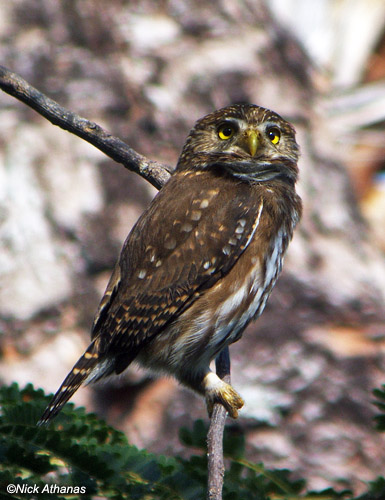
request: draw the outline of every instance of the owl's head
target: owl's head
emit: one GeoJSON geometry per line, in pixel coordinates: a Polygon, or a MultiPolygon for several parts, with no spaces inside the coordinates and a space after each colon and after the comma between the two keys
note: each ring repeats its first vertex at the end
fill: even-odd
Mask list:
{"type": "Polygon", "coordinates": [[[294,127],[273,111],[255,105],[239,104],[226,107],[216,111],[198,120],[187,139],[177,166],[178,169],[195,169],[223,168],[229,173],[245,180],[253,180],[261,182],[279,177],[295,183],[298,173],[297,164],[299,153],[299,149],[295,139],[295,132],[294,127]]]}

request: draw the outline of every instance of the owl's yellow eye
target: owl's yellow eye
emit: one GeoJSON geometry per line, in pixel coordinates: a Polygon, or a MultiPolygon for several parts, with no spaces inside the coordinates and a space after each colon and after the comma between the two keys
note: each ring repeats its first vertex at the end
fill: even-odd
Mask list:
{"type": "Polygon", "coordinates": [[[221,125],[218,130],[218,137],[222,140],[226,140],[230,139],[233,135],[235,131],[235,129],[233,125],[227,123],[222,125],[221,125]]]}
{"type": "Polygon", "coordinates": [[[267,135],[269,139],[274,145],[278,144],[280,140],[281,134],[280,130],[276,127],[272,127],[267,130],[267,135]]]}

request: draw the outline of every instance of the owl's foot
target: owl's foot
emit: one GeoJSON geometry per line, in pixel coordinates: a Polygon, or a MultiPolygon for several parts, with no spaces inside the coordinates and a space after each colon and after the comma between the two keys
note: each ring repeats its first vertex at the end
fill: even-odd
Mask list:
{"type": "Polygon", "coordinates": [[[236,419],[238,416],[238,410],[244,406],[244,402],[240,395],[235,391],[231,385],[223,381],[213,372],[209,372],[204,379],[205,394],[207,410],[210,417],[212,415],[214,404],[218,403],[222,404],[232,418],[236,419]]]}

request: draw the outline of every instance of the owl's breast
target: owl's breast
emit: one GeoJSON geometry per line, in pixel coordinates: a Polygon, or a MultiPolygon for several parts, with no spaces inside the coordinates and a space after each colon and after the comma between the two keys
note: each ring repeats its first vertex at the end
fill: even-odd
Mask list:
{"type": "MultiPolygon", "coordinates": [[[[260,246],[251,244],[245,253],[242,259],[240,259],[226,278],[231,292],[223,299],[220,306],[212,312],[215,319],[215,332],[210,343],[219,345],[232,343],[239,339],[242,333],[251,320],[255,319],[261,315],[265,307],[268,298],[274,286],[282,267],[283,256],[285,249],[285,234],[283,230],[279,230],[277,234],[264,253],[260,253],[260,246]]],[[[222,288],[226,287],[224,282],[222,288]]]]}

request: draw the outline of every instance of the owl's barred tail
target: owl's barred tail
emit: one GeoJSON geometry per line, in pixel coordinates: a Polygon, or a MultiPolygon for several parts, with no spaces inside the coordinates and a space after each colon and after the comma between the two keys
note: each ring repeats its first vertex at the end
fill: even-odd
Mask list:
{"type": "Polygon", "coordinates": [[[94,376],[95,369],[100,361],[97,346],[97,342],[95,339],[89,346],[73,367],[52,399],[49,405],[45,410],[37,425],[41,426],[42,425],[47,424],[59,413],[65,404],[83,383],[90,379],[96,380],[104,375],[103,373],[94,376]]]}

